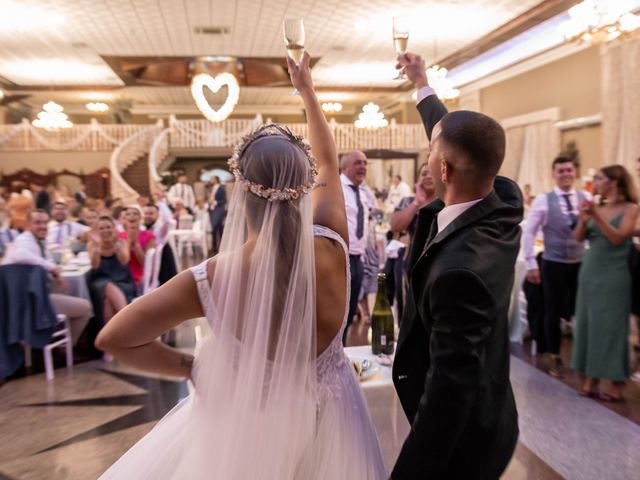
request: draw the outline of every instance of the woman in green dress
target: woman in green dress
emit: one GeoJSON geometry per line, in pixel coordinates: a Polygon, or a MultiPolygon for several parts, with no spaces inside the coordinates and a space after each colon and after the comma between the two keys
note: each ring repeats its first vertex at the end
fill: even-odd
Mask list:
{"type": "Polygon", "coordinates": [[[576,325],[573,344],[572,367],[585,375],[579,394],[586,396],[597,395],[604,401],[619,401],[623,399],[622,391],[629,374],[629,325],[631,298],[631,278],[627,263],[627,258],[638,213],[637,196],[633,181],[625,168],[619,165],[601,168],[594,180],[595,192],[601,197],[599,202],[585,202],[582,209],[580,220],[576,228],[576,236],[578,240],[588,239],[590,246],[584,257],[579,275],[576,305],[576,325]],[[606,380],[605,385],[598,391],[599,380],[606,380]]]}

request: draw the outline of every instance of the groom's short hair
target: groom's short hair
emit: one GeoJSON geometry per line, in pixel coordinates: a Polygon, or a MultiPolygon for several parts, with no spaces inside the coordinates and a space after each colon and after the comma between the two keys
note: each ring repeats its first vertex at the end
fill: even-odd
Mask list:
{"type": "Polygon", "coordinates": [[[486,115],[477,112],[461,110],[449,113],[443,117],[440,123],[440,137],[445,143],[461,152],[467,161],[465,166],[473,172],[473,176],[479,178],[496,177],[504,159],[506,140],[504,131],[497,121],[486,115]]]}

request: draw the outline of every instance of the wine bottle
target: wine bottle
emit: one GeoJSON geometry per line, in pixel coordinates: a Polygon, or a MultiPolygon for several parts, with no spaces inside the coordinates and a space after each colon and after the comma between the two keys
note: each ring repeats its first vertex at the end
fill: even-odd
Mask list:
{"type": "Polygon", "coordinates": [[[394,353],[394,319],[393,314],[386,292],[386,275],[383,273],[378,273],[378,289],[374,308],[372,316],[372,353],[375,355],[383,354],[390,355],[394,353]]]}

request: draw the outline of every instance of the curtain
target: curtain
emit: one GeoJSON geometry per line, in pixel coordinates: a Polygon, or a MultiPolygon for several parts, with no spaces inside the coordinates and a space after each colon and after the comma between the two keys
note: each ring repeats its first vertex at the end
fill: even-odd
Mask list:
{"type": "Polygon", "coordinates": [[[369,187],[378,189],[380,191],[387,190],[393,176],[400,175],[405,182],[413,189],[415,182],[415,173],[416,163],[414,159],[375,159],[369,158],[367,172],[366,183],[369,187]]]}
{"type": "Polygon", "coordinates": [[[635,169],[636,161],[640,155],[640,88],[640,38],[632,41],[618,41],[601,47],[601,74],[602,82],[601,91],[603,120],[602,124],[603,140],[603,165],[609,165],[614,163],[623,165],[632,173],[635,169]]]}
{"type": "Polygon", "coordinates": [[[506,135],[506,146],[505,159],[500,174],[513,179],[522,187],[527,184],[531,185],[531,190],[534,195],[550,190],[553,186],[550,170],[552,161],[560,153],[560,133],[554,124],[558,119],[559,113],[558,109],[549,109],[505,120],[502,122],[506,135]]]}

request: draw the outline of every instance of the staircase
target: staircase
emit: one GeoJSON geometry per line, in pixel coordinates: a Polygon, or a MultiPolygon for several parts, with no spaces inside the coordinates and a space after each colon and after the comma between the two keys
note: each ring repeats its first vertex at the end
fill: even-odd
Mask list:
{"type": "Polygon", "coordinates": [[[111,178],[111,195],[115,198],[121,198],[125,205],[134,204],[141,195],[150,196],[149,169],[149,152],[156,138],[163,129],[162,124],[160,123],[130,136],[113,151],[110,162],[111,178]]]}
{"type": "Polygon", "coordinates": [[[145,196],[151,199],[151,192],[149,179],[148,154],[144,153],[138,157],[122,171],[121,175],[125,182],[141,196],[145,196]]]}

